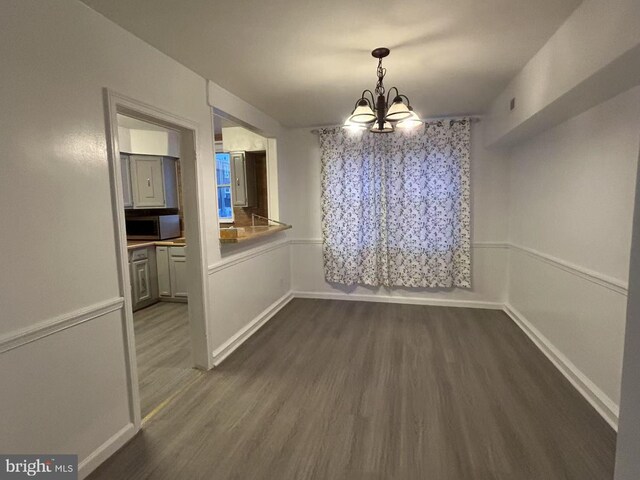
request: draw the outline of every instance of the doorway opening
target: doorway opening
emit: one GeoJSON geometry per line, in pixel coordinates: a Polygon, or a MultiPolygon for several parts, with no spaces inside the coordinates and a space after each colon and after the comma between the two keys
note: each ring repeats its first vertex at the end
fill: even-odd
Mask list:
{"type": "Polygon", "coordinates": [[[105,94],[111,165],[113,205],[119,248],[121,290],[125,301],[128,365],[132,419],[137,429],[212,366],[209,361],[204,287],[203,242],[199,205],[198,172],[195,145],[197,126],[190,121],[116,94],[107,90],[105,94]]]}

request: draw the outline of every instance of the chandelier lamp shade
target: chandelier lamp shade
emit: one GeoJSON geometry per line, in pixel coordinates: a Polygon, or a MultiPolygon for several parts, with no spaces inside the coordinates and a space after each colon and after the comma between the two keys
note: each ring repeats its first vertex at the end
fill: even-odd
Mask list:
{"type": "Polygon", "coordinates": [[[360,98],[356,102],[354,110],[344,124],[345,128],[366,128],[375,133],[389,133],[394,131],[396,127],[401,128],[412,128],[423,123],[418,115],[414,112],[409,100],[405,95],[400,94],[397,88],[393,87],[387,92],[384,86],[383,81],[386,74],[386,69],[382,67],[382,59],[390,54],[389,48],[381,47],[372,51],[372,56],[378,59],[377,75],[378,80],[374,91],[364,90],[360,98]],[[391,98],[391,93],[395,91],[395,95],[391,98]]]}

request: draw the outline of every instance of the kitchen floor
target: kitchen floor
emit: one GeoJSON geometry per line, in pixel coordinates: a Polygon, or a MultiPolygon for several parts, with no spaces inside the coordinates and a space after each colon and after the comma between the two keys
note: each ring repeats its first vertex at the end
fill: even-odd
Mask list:
{"type": "Polygon", "coordinates": [[[188,385],[203,373],[192,366],[188,310],[187,303],[178,303],[161,302],[133,313],[141,407],[141,414],[143,419],[157,407],[188,385]]]}

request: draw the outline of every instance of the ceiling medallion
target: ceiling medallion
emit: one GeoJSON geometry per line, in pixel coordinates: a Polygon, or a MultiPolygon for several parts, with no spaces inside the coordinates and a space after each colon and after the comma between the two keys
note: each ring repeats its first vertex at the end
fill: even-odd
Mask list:
{"type": "Polygon", "coordinates": [[[392,87],[385,96],[386,91],[383,82],[386,71],[382,66],[382,59],[390,54],[390,49],[382,47],[372,51],[372,56],[378,59],[377,75],[378,79],[374,92],[370,90],[364,90],[360,99],[356,102],[354,110],[343,126],[352,129],[368,129],[372,132],[377,133],[391,133],[397,128],[411,128],[423,123],[411,106],[408,97],[399,93],[397,87],[392,87]],[[395,90],[396,94],[389,105],[390,93],[395,90]]]}

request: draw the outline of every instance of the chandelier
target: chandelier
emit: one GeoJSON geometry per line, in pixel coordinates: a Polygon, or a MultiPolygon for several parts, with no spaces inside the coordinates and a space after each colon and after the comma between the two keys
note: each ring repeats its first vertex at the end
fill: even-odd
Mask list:
{"type": "Polygon", "coordinates": [[[356,102],[354,110],[344,124],[345,128],[362,129],[368,128],[373,133],[387,133],[392,132],[397,128],[411,128],[422,124],[420,118],[412,108],[408,97],[399,93],[398,88],[392,87],[387,93],[383,84],[386,73],[386,69],[382,67],[382,59],[390,54],[389,48],[381,47],[372,51],[372,56],[378,59],[377,75],[378,79],[374,92],[370,90],[364,90],[360,99],[356,102]],[[390,95],[395,89],[395,95],[389,105],[390,95]]]}

